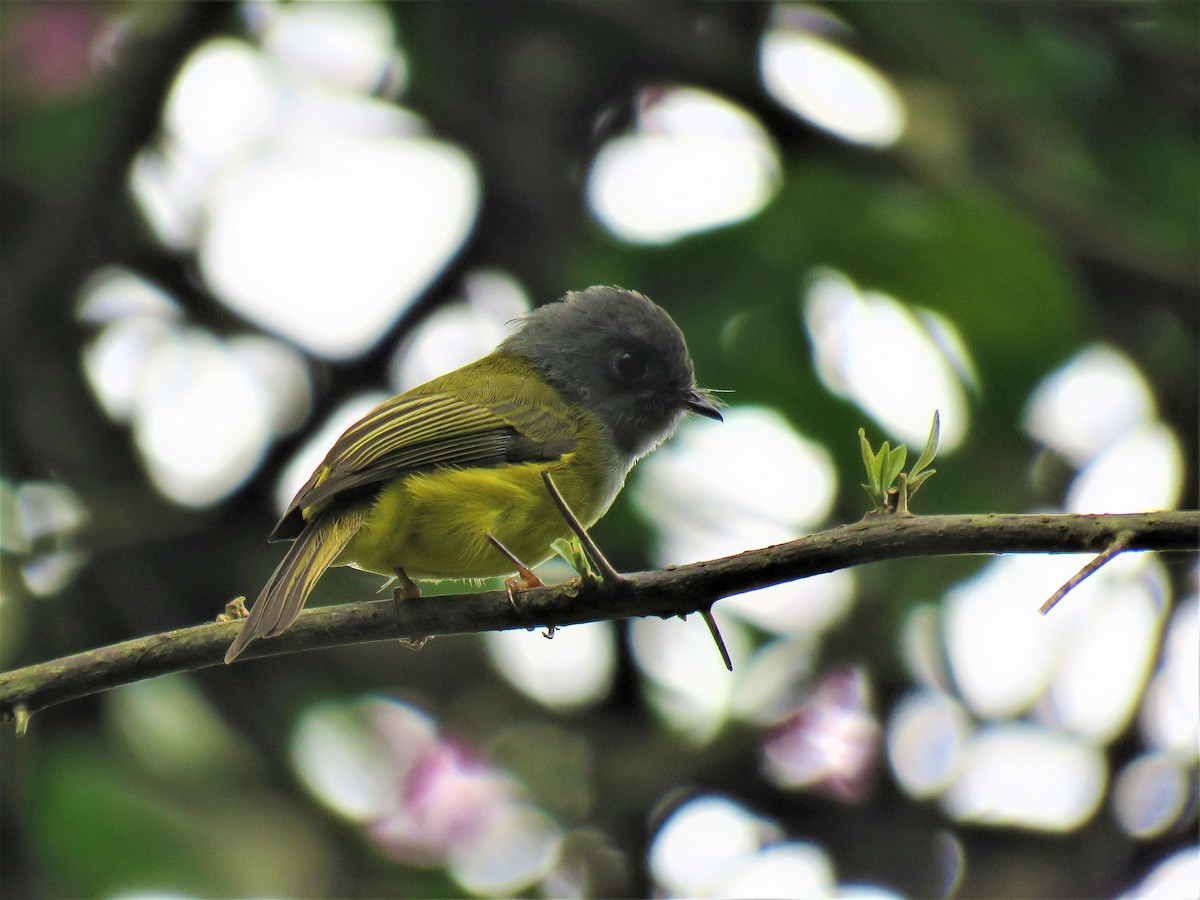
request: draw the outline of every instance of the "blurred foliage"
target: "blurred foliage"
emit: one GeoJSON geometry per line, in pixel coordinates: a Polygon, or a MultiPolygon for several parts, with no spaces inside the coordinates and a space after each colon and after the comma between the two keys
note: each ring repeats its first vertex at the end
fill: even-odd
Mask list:
{"type": "MultiPolygon", "coordinates": [[[[959,327],[981,377],[967,443],[942,459],[921,503],[924,511],[1021,511],[1057,502],[1063,479],[1033,480],[1034,447],[1017,425],[1031,387],[1083,345],[1101,339],[1126,351],[1151,380],[1162,415],[1195,461],[1200,170],[1197,138],[1199,7],[1194,3],[837,4],[853,49],[889,74],[910,103],[909,134],[890,152],[859,150],[809,128],[772,102],[758,83],[756,44],[771,8],[761,4],[589,2],[403,3],[390,7],[412,74],[404,101],[477,159],[486,191],[473,240],[378,351],[345,366],[312,361],[319,388],[315,423],[353,389],[379,386],[395,339],[474,266],[495,266],[516,274],[540,303],[592,282],[633,286],[670,307],[689,339],[703,383],[733,390],[735,402],[771,404],[834,454],[842,484],[835,520],[861,516],[860,410],[828,393],[815,376],[798,305],[805,275],[815,266],[839,267],[862,285],[944,314],[959,327]],[[627,123],[636,90],[663,81],[694,84],[735,99],[760,117],[782,148],[784,187],[768,208],[748,222],[655,248],[624,246],[588,217],[580,186],[598,142],[627,123]]],[[[634,666],[623,656],[614,693],[601,707],[556,717],[501,683],[471,639],[436,641],[418,655],[376,645],[201,672],[190,679],[231,737],[223,769],[153,769],[127,747],[111,697],[84,700],[37,715],[27,740],[1,735],[0,876],[5,896],[97,896],[127,893],[444,896],[459,890],[440,872],[404,868],[382,858],[308,796],[290,768],[287,749],[297,715],[317,701],[396,691],[434,712],[445,731],[487,748],[563,823],[598,828],[631,864],[602,890],[636,895],[649,890],[642,856],[662,803],[695,786],[735,795],[828,847],[841,872],[921,896],[939,889],[922,862],[946,822],[884,782],[862,807],[846,807],[769,787],[753,768],[753,730],[739,726],[699,750],[673,737],[644,709],[634,666]],[[548,759],[522,755],[522,747],[545,746],[547,728],[566,751],[548,759]]],[[[1,663],[7,668],[213,617],[230,597],[256,590],[278,555],[262,541],[271,527],[273,477],[303,436],[276,449],[255,481],[221,506],[199,513],[174,508],[147,484],[124,430],[107,422],[87,391],[78,361],[84,335],[72,316],[78,286],[94,267],[113,260],[145,271],[186,301],[192,316],[218,330],[242,327],[198,283],[193,260],[156,247],[130,205],[124,179],[132,155],[154,136],[160,102],[183,56],[207,37],[240,29],[235,5],[116,2],[89,6],[82,33],[39,58],[79,51],[122,29],[105,61],[43,90],[32,55],[13,52],[38,4],[6,3],[0,13],[5,60],[0,158],[0,465],[6,480],[59,479],[80,493],[91,512],[90,563],[66,591],[45,599],[26,596],[10,567],[0,578],[1,663]]],[[[1101,814],[1087,829],[1057,837],[966,830],[966,895],[1087,895],[1122,890],[1186,835],[1138,847],[1101,814]]],[[[824,660],[862,662],[878,681],[881,707],[904,687],[895,628],[905,608],[937,596],[976,563],[936,560],[866,571],[854,613],[827,641],[824,660]]],[[[619,502],[595,535],[619,569],[648,567],[647,527],[619,502]]],[[[338,572],[323,582],[319,598],[365,597],[373,583],[338,572]]]]}

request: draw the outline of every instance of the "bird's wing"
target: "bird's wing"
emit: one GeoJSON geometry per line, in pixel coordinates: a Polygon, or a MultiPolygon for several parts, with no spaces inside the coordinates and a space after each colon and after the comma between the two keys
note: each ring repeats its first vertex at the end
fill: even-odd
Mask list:
{"type": "MultiPolygon", "coordinates": [[[[574,449],[577,425],[559,403],[523,402],[519,386],[508,395],[519,399],[491,400],[489,396],[470,401],[444,392],[403,394],[386,402],[349,428],[337,441],[303,488],[297,493],[270,537],[274,540],[296,537],[304,526],[303,512],[327,503],[336,496],[387,482],[404,475],[441,467],[489,467],[522,462],[555,460],[574,449]]],[[[488,395],[505,393],[494,384],[488,395]]]]}

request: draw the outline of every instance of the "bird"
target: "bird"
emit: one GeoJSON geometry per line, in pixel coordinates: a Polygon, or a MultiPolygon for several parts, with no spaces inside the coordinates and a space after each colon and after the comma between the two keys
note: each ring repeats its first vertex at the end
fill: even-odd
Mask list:
{"type": "Polygon", "coordinates": [[[381,403],[344,432],[292,500],[268,539],[293,541],[256,600],[224,659],[230,664],[255,640],[279,636],[294,624],[315,584],[329,567],[345,565],[397,579],[396,599],[420,594],[415,580],[481,579],[523,572],[550,557],[554,541],[571,536],[569,526],[554,504],[541,475],[549,472],[567,505],[585,527],[591,527],[609,509],[635,463],[668,439],[688,413],[721,421],[722,415],[709,391],[698,388],[684,336],[668,313],[641,293],[613,286],[593,286],[532,310],[490,354],[381,403]]]}

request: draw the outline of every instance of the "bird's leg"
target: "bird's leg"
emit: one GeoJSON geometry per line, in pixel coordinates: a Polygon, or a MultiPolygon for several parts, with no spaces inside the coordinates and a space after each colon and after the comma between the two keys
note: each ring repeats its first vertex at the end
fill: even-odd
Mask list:
{"type": "Polygon", "coordinates": [[[487,533],[486,538],[514,567],[517,572],[517,576],[505,579],[505,588],[514,609],[518,609],[515,597],[515,592],[545,586],[536,574],[491,533],[487,533]]]}
{"type": "MultiPolygon", "coordinates": [[[[393,591],[392,598],[394,610],[397,614],[401,614],[401,604],[406,600],[413,599],[421,596],[419,586],[400,568],[396,568],[394,572],[396,585],[393,591]]],[[[429,637],[419,638],[399,638],[399,643],[407,649],[418,650],[422,649],[428,641],[429,637]]]]}
{"type": "MultiPolygon", "coordinates": [[[[602,582],[615,583],[621,581],[622,577],[605,557],[578,518],[571,509],[557,487],[550,472],[543,470],[542,475],[543,481],[552,500],[568,526],[575,535],[580,545],[595,567],[600,573],[602,582]]],[[[583,572],[581,576],[587,579],[591,573],[583,572]]]]}

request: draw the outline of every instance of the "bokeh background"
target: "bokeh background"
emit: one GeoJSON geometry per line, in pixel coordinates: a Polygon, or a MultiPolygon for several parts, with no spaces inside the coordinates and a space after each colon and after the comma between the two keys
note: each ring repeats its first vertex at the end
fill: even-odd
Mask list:
{"type": "MultiPolygon", "coordinates": [[[[1193,3],[687,3],[117,3],[5,3],[0,9],[0,228],[0,663],[5,669],[213,618],[234,595],[254,595],[282,552],[264,540],[282,506],[341,429],[379,399],[485,353],[524,310],[596,282],[638,288],[668,308],[687,334],[702,385],[729,390],[726,423],[692,422],[640,467],[595,536],[619,569],[638,570],[759,547],[863,515],[858,430],[918,449],[938,408],[943,449],[917,512],[1134,511],[1196,505],[1200,191],[1200,7],[1193,3]]],[[[1195,557],[1120,557],[1041,619],[1036,607],[1084,562],[1079,558],[936,559],[870,566],[723,601],[716,609],[737,668],[726,674],[701,622],[648,620],[436,640],[417,653],[386,643],[259,661],[137,684],[37,714],[25,739],[1,735],[0,884],[6,897],[277,896],[1195,896],[1200,884],[1196,829],[1200,646],[1195,557]]],[[[370,598],[378,579],[340,570],[321,582],[318,602],[370,598]]]]}

